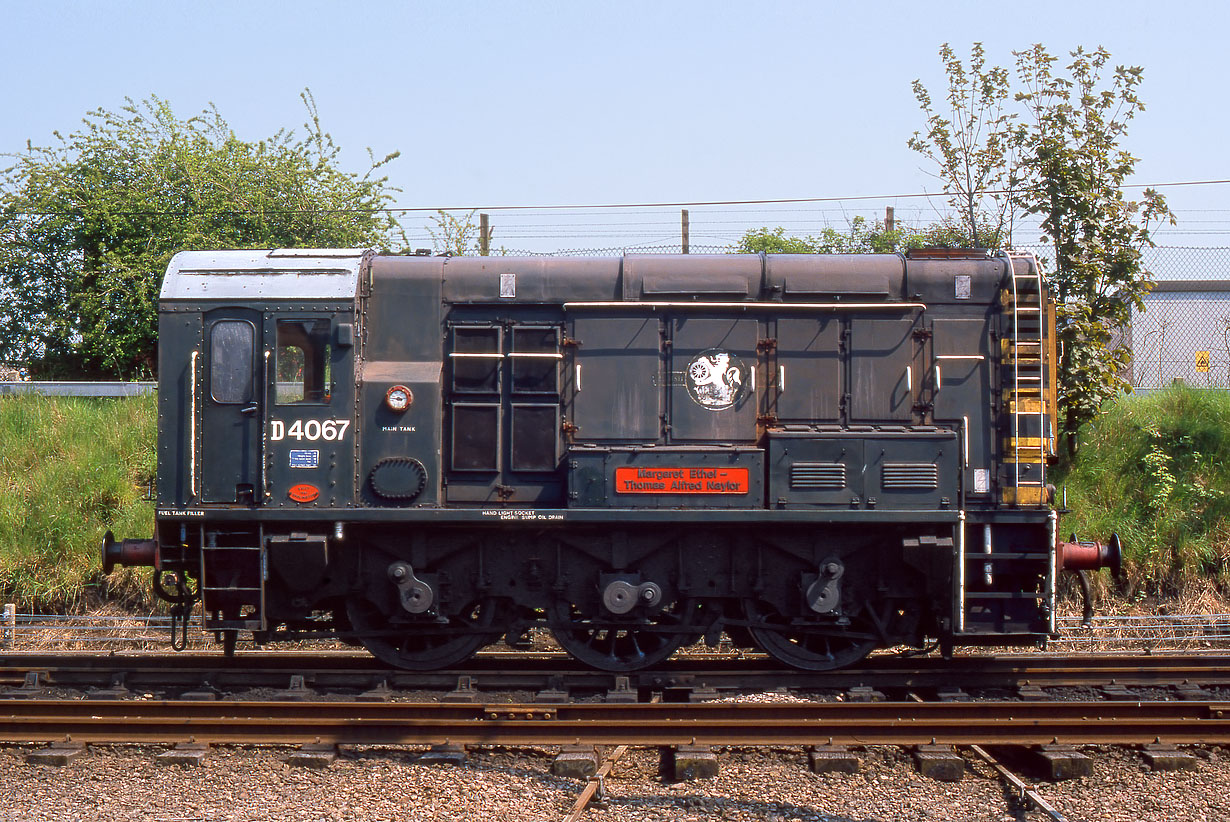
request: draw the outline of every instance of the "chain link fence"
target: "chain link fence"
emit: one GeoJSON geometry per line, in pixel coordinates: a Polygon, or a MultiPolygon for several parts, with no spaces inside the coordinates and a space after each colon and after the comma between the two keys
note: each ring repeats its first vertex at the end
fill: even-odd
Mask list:
{"type": "Polygon", "coordinates": [[[1230,389],[1230,247],[1159,247],[1146,251],[1145,262],[1156,282],[1153,291],[1144,298],[1145,310],[1133,312],[1132,324],[1126,335],[1133,352],[1130,380],[1134,387],[1147,390],[1165,387],[1177,381],[1196,387],[1230,389]]]}
{"type": "MultiPolygon", "coordinates": [[[[1128,379],[1135,389],[1154,390],[1180,382],[1196,387],[1230,389],[1230,248],[1160,246],[1144,250],[1144,264],[1155,280],[1155,287],[1144,299],[1144,310],[1133,310],[1131,324],[1122,337],[1134,352],[1128,379]]],[[[1048,246],[1021,246],[1044,260],[1054,255],[1048,246]]]]}

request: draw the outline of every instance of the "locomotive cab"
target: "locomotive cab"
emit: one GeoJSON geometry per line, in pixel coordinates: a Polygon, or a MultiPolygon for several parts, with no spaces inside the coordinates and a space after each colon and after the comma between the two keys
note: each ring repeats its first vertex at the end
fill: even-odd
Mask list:
{"type": "Polygon", "coordinates": [[[205,627],[233,639],[238,630],[265,632],[287,593],[318,588],[329,562],[325,526],[273,527],[281,512],[337,509],[353,501],[356,303],[363,251],[293,251],[184,252],[173,257],[163,284],[160,303],[157,566],[162,590],[178,590],[172,598],[201,600],[205,627]],[[186,576],[196,579],[196,589],[189,592],[186,576]]]}

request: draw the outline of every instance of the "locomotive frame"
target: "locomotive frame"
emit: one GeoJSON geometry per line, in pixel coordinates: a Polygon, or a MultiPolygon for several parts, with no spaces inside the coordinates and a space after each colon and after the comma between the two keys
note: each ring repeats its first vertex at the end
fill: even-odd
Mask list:
{"type": "Polygon", "coordinates": [[[617,672],[652,667],[684,644],[726,635],[801,669],[823,670],[853,663],[874,648],[897,644],[1030,644],[1054,635],[1056,582],[1061,567],[1098,567],[1117,562],[1117,549],[1059,544],[1047,475],[1056,429],[1054,306],[1033,256],[1006,252],[933,250],[900,255],[698,255],[576,259],[377,256],[367,250],[180,252],[170,263],[160,298],[158,489],[155,539],[104,541],[104,565],[153,565],[156,589],[183,618],[199,600],[203,626],[233,648],[241,631],[260,642],[332,634],[360,643],[390,665],[421,670],[456,665],[492,641],[522,645],[531,628],[545,625],[569,654],[589,665],[617,672]]]}

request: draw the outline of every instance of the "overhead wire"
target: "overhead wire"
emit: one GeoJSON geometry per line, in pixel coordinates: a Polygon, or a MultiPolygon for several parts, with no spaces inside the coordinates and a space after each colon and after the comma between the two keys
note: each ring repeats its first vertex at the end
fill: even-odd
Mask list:
{"type": "MultiPolygon", "coordinates": [[[[211,213],[223,215],[344,214],[384,214],[471,211],[548,211],[597,209],[604,210],[759,205],[820,203],[949,197],[953,194],[949,192],[910,192],[892,194],[835,196],[800,198],[774,198],[656,202],[516,205],[422,206],[394,206],[375,208],[306,209],[221,209],[211,212],[184,210],[151,210],[110,212],[115,216],[185,216],[189,214],[211,213]]],[[[1154,188],[1230,184],[1230,179],[1178,181],[1156,183],[1126,184],[1119,188],[1154,188]]],[[[8,212],[15,216],[79,216],[75,211],[17,211],[8,212]]],[[[1010,189],[988,189],[976,193],[983,195],[1012,194],[1010,189]]]]}

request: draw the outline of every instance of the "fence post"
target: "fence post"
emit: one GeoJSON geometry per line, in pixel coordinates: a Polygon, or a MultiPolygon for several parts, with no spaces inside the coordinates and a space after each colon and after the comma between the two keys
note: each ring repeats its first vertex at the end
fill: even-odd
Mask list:
{"type": "Polygon", "coordinates": [[[689,254],[690,250],[690,232],[689,211],[686,209],[682,209],[681,214],[682,254],[689,254]]]}
{"type": "Polygon", "coordinates": [[[0,629],[0,647],[7,648],[11,647],[15,638],[15,628],[16,622],[15,605],[10,603],[3,606],[3,623],[0,629]]]}

